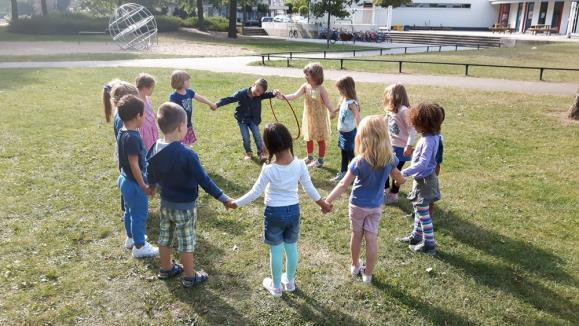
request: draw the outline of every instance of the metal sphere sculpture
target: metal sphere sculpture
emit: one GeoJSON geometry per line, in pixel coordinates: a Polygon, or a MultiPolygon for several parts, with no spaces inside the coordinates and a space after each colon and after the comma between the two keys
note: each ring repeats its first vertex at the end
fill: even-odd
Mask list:
{"type": "Polygon", "coordinates": [[[157,24],[154,17],[149,10],[139,4],[127,3],[117,8],[109,20],[108,30],[114,42],[118,44],[122,49],[127,50],[131,49],[140,51],[149,49],[152,45],[153,41],[157,39],[157,24]]]}

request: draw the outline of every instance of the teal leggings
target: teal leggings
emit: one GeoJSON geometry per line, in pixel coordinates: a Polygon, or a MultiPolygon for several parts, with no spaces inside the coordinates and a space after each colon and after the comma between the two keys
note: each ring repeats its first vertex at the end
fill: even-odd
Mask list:
{"type": "Polygon", "coordinates": [[[278,245],[274,245],[270,246],[270,263],[271,271],[274,287],[278,288],[281,287],[281,280],[283,265],[283,261],[282,263],[284,249],[285,249],[286,259],[286,272],[288,280],[294,279],[298,260],[297,243],[282,243],[278,245]]]}

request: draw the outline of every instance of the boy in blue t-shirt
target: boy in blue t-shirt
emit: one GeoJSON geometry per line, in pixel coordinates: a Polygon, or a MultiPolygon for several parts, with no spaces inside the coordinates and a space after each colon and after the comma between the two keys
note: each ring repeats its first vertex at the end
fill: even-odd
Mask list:
{"type": "Polygon", "coordinates": [[[138,130],[144,121],[144,102],[134,95],[126,95],[117,103],[118,115],[124,123],[118,134],[117,141],[120,175],[118,179],[118,185],[124,199],[125,211],[124,219],[127,236],[124,247],[132,249],[133,258],[149,257],[158,255],[158,248],[151,245],[146,241],[145,230],[148,211],[148,200],[147,195],[153,195],[153,190],[145,183],[146,151],[138,130]]]}

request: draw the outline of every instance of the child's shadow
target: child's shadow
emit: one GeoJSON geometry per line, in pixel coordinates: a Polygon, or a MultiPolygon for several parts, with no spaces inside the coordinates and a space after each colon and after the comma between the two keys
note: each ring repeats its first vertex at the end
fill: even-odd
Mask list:
{"type": "Polygon", "coordinates": [[[234,287],[236,291],[249,292],[251,291],[250,287],[245,283],[242,278],[233,278],[226,275],[222,275],[223,272],[214,264],[218,259],[224,255],[223,250],[214,246],[209,242],[202,239],[198,239],[195,251],[203,254],[194,256],[195,266],[195,270],[203,269],[208,273],[209,279],[203,283],[195,285],[191,288],[183,288],[180,281],[182,277],[176,277],[175,279],[164,281],[169,290],[178,300],[191,306],[193,311],[204,319],[207,324],[214,325],[221,325],[234,323],[242,325],[250,323],[242,313],[222,299],[218,294],[222,290],[229,287],[234,287]]]}
{"type": "Polygon", "coordinates": [[[298,288],[290,295],[284,294],[283,300],[291,307],[298,312],[302,319],[309,321],[313,321],[317,324],[338,325],[350,325],[354,326],[363,324],[352,317],[338,310],[328,308],[313,298],[309,296],[298,288]]]}
{"type": "MultiPolygon", "coordinates": [[[[438,259],[461,270],[477,282],[486,286],[510,293],[540,311],[546,311],[571,322],[576,319],[577,305],[565,297],[524,275],[528,273],[544,279],[577,287],[577,281],[560,267],[565,263],[561,258],[541,248],[536,247],[524,241],[516,239],[485,229],[450,211],[445,210],[437,206],[433,215],[433,222],[436,233],[451,237],[455,240],[495,257],[508,264],[482,262],[465,254],[456,254],[445,251],[445,243],[438,241],[437,252],[438,259]]],[[[411,203],[406,200],[401,200],[400,207],[405,212],[412,212],[411,203]]]]}

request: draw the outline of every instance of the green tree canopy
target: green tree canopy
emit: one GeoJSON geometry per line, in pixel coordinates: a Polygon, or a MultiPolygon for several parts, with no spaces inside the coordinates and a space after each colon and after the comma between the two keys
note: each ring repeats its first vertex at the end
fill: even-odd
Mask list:
{"type": "Polygon", "coordinates": [[[384,7],[392,6],[394,8],[401,7],[399,6],[406,5],[412,3],[412,0],[375,0],[373,1],[374,5],[384,7]]]}

